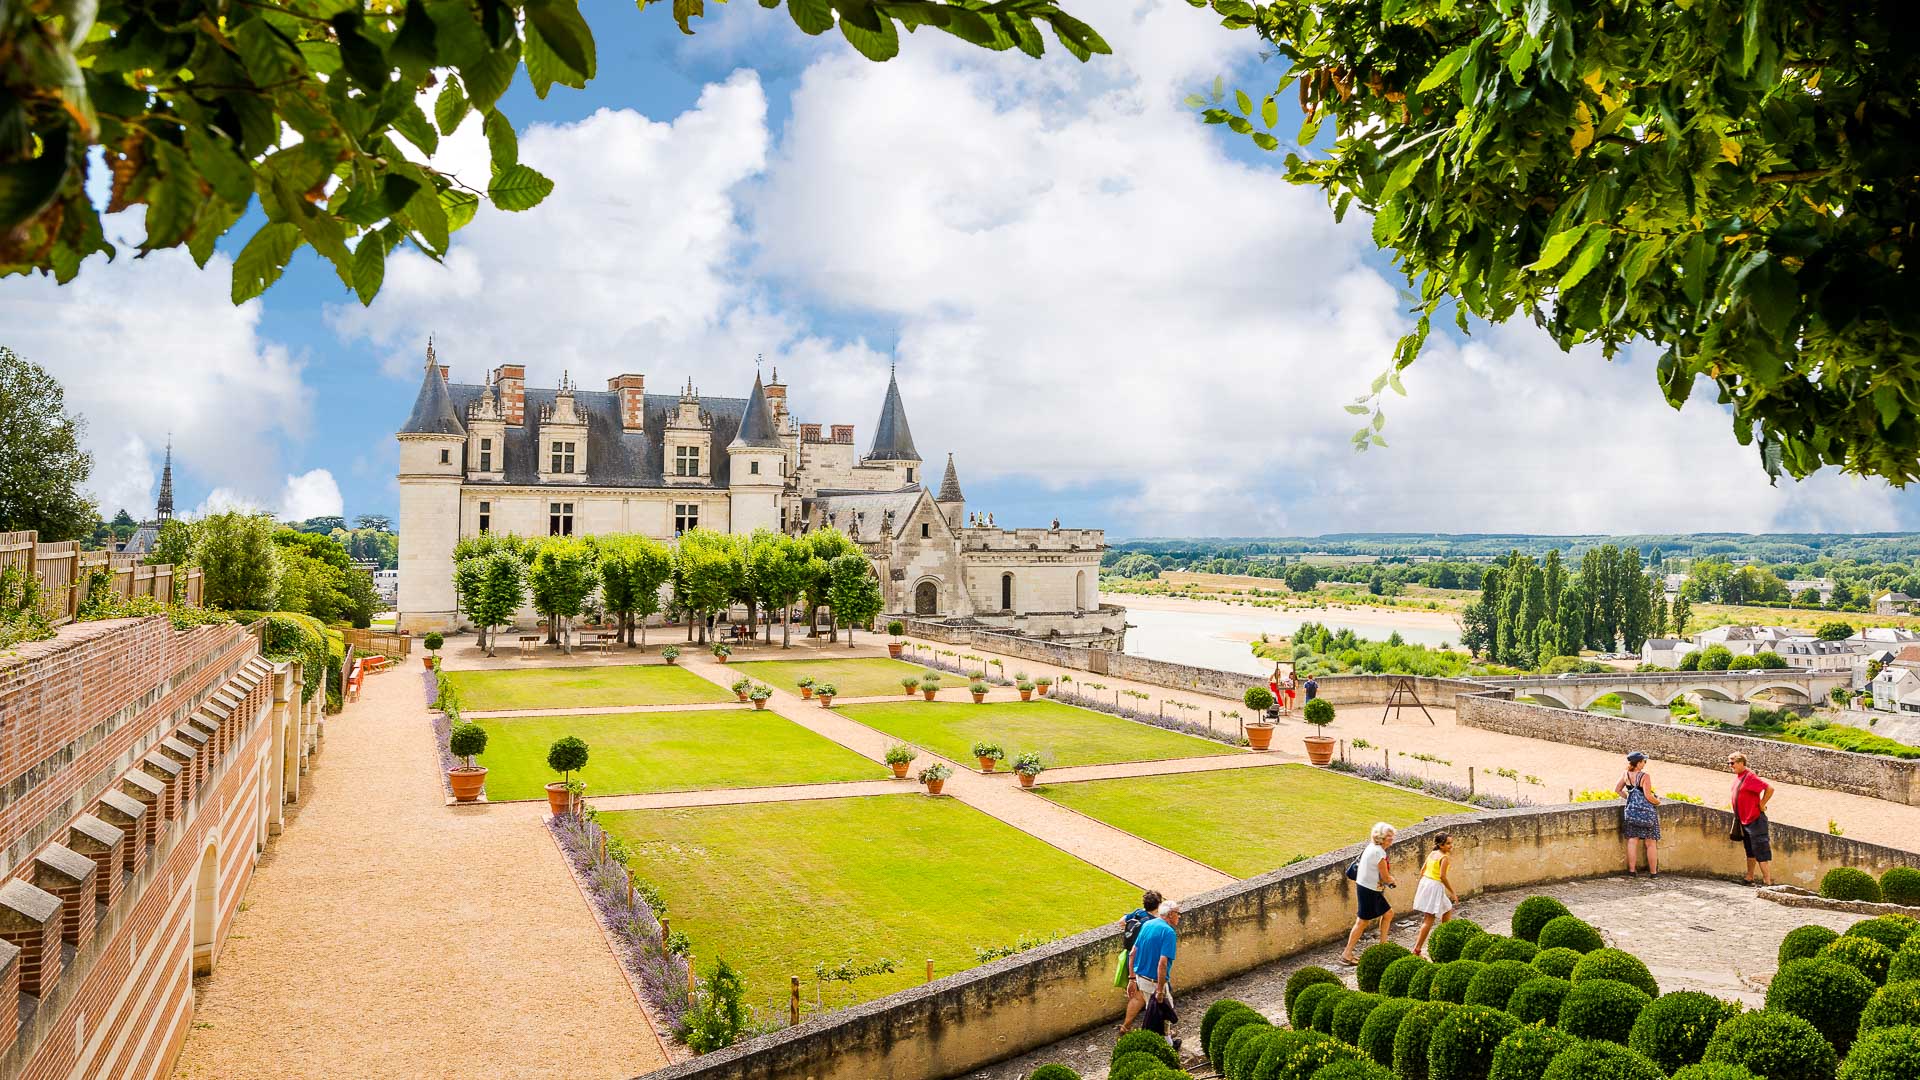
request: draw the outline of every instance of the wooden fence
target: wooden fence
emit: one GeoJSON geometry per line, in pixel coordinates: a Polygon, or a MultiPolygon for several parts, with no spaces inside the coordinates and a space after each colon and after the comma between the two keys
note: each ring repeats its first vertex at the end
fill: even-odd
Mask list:
{"type": "Polygon", "coordinates": [[[39,543],[35,532],[0,532],[0,569],[14,567],[34,573],[41,583],[43,605],[51,622],[58,626],[74,619],[83,604],[95,570],[108,570],[112,572],[111,588],[123,597],[150,596],[163,600],[175,599],[193,606],[201,605],[203,590],[201,570],[189,567],[182,576],[171,564],[140,565],[140,556],[81,550],[77,541],[39,543]]]}
{"type": "Polygon", "coordinates": [[[404,660],[410,655],[413,637],[409,634],[367,629],[341,629],[345,642],[363,655],[376,654],[404,660]]]}

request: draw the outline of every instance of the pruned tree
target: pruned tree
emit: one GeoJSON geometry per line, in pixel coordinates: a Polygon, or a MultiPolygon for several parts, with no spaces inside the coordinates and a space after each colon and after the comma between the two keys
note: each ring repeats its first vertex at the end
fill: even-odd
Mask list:
{"type": "Polygon", "coordinates": [[[673,553],[662,543],[640,535],[625,535],[605,540],[600,553],[600,569],[603,604],[620,618],[620,635],[630,647],[635,644],[634,635],[635,623],[639,624],[641,643],[645,643],[645,621],[660,610],[660,590],[671,575],[673,553]]]}
{"type": "Polygon", "coordinates": [[[578,616],[598,583],[596,564],[590,549],[577,538],[553,537],[540,544],[529,567],[527,581],[535,609],[549,618],[550,642],[559,642],[570,654],[572,641],[566,631],[566,620],[578,616]]]}
{"type": "Polygon", "coordinates": [[[481,627],[488,656],[495,656],[496,638],[493,627],[512,622],[515,614],[525,602],[528,567],[510,552],[499,550],[473,560],[477,565],[476,596],[469,613],[481,627]]]}
{"type": "Polygon", "coordinates": [[[849,648],[853,648],[855,627],[870,625],[884,607],[884,596],[871,563],[864,554],[850,552],[832,560],[830,571],[829,601],[835,623],[847,627],[849,648]]]}
{"type": "Polygon", "coordinates": [[[276,611],[282,568],[279,546],[274,541],[277,526],[270,514],[230,511],[204,517],[193,524],[193,563],[202,570],[203,605],[220,610],[276,611]]]}

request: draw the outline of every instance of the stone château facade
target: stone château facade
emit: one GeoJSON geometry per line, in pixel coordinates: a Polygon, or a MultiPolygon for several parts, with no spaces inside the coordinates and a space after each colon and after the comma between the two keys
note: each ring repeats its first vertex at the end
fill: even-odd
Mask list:
{"type": "Polygon", "coordinates": [[[690,378],[670,394],[647,393],[643,374],[615,375],[603,391],[580,390],[564,376],[555,389],[528,388],[523,365],[501,364],[481,383],[454,383],[429,348],[421,389],[400,432],[399,628],[416,632],[458,627],[451,552],[458,539],[493,532],[530,536],[638,533],[668,541],[693,526],[740,534],[766,529],[794,534],[835,526],[855,540],[874,562],[890,613],[913,614],[1118,649],[1124,636],[1125,611],[1098,602],[1098,571],[1105,544],[1103,531],[1059,527],[1008,529],[969,517],[951,453],[938,489],[930,488],[895,379],[890,378],[871,444],[865,454],[856,454],[853,425],[803,423],[790,411],[787,384],[758,378],[746,398],[703,396],[690,378]]]}

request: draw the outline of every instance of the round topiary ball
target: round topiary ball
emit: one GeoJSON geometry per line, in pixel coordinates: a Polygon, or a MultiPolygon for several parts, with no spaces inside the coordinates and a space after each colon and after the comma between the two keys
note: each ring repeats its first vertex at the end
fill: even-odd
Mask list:
{"type": "Polygon", "coordinates": [[[1321,1003],[1330,996],[1336,996],[1347,992],[1343,984],[1337,983],[1316,982],[1307,986],[1294,999],[1287,1016],[1288,1026],[1295,1030],[1311,1030],[1316,1013],[1321,1003]]]}
{"type": "Polygon", "coordinates": [[[1826,872],[1821,879],[1818,891],[1821,896],[1830,899],[1853,901],[1882,902],[1883,896],[1879,883],[1873,876],[1864,871],[1850,867],[1837,867],[1826,872]]]}
{"type": "Polygon", "coordinates": [[[1920,906],[1920,869],[1905,867],[1894,867],[1881,874],[1880,881],[1884,902],[1912,906],[1920,906]]]}
{"type": "Polygon", "coordinates": [[[1602,1039],[1625,1045],[1639,1014],[1652,999],[1633,985],[1606,979],[1590,979],[1575,983],[1563,1000],[1557,1022],[1559,1028],[1582,1039],[1602,1039]]]}
{"type": "Polygon", "coordinates": [[[1400,958],[1389,964],[1382,974],[1377,989],[1382,995],[1390,997],[1406,997],[1409,985],[1418,969],[1431,966],[1431,962],[1421,957],[1409,955],[1400,958]]]}
{"type": "Polygon", "coordinates": [[[1464,1002],[1466,991],[1473,978],[1485,966],[1477,961],[1462,959],[1439,965],[1434,975],[1428,996],[1429,1000],[1458,1004],[1464,1002]]]}
{"type": "Polygon", "coordinates": [[[1650,998],[1658,995],[1659,991],[1657,983],[1643,962],[1623,950],[1604,948],[1585,954],[1575,968],[1569,980],[1577,986],[1587,980],[1602,979],[1625,983],[1639,989],[1650,998]]]}
{"type": "Polygon", "coordinates": [[[1255,1012],[1252,1008],[1245,1003],[1231,998],[1222,998],[1209,1005],[1202,1017],[1199,1034],[1201,1047],[1210,1048],[1213,1043],[1213,1032],[1218,1021],[1229,1012],[1255,1012]]]}
{"type": "Polygon", "coordinates": [[[1412,1000],[1419,1001],[1429,1000],[1432,981],[1442,964],[1430,963],[1415,971],[1408,985],[1407,997],[1412,1000]]]}
{"type": "Polygon", "coordinates": [[[1861,920],[1848,927],[1844,936],[1861,936],[1877,942],[1892,952],[1897,952],[1920,926],[1912,917],[1901,915],[1892,915],[1861,920]]]}
{"type": "Polygon", "coordinates": [[[1461,1006],[1441,1001],[1430,1001],[1415,1005],[1401,1020],[1393,1041],[1392,1066],[1396,1076],[1403,1080],[1429,1080],[1428,1067],[1428,1052],[1433,1031],[1446,1016],[1461,1006]]]}
{"type": "Polygon", "coordinates": [[[1192,1075],[1184,1070],[1165,1066],[1159,1066],[1134,1078],[1134,1080],[1193,1080],[1192,1075]]]}
{"type": "Polygon", "coordinates": [[[1524,1023],[1544,1023],[1550,1025],[1556,1024],[1562,1004],[1573,987],[1567,980],[1550,976],[1537,975],[1519,986],[1509,998],[1506,1008],[1524,1023]]]}
{"type": "Polygon", "coordinates": [[[1495,944],[1502,940],[1506,940],[1504,936],[1484,931],[1468,939],[1463,945],[1458,959],[1466,960],[1481,961],[1485,952],[1495,944]]]}
{"type": "Polygon", "coordinates": [[[1531,942],[1516,938],[1507,938],[1503,937],[1487,948],[1479,957],[1482,962],[1489,963],[1506,960],[1510,960],[1530,963],[1540,952],[1539,947],[1531,942]]]}
{"type": "Polygon", "coordinates": [[[1341,999],[1334,1014],[1331,1034],[1345,1043],[1357,1045],[1360,1032],[1368,1016],[1385,998],[1379,994],[1356,992],[1346,995],[1341,999]]]}
{"type": "Polygon", "coordinates": [[[1067,1066],[1059,1063],[1048,1063],[1040,1066],[1029,1075],[1027,1080],[1081,1080],[1079,1074],[1067,1066]]]}
{"type": "Polygon", "coordinates": [[[1543,974],[1564,979],[1569,979],[1582,954],[1568,948],[1560,947],[1548,949],[1543,947],[1530,963],[1543,974]]]}
{"type": "Polygon", "coordinates": [[[1136,1080],[1148,1073],[1158,1071],[1166,1067],[1165,1062],[1151,1053],[1144,1051],[1131,1051],[1115,1058],[1110,1064],[1108,1072],[1108,1080],[1136,1080]]]}
{"type": "Polygon", "coordinates": [[[1557,899],[1542,894],[1525,898],[1516,907],[1511,920],[1512,937],[1521,940],[1537,943],[1540,932],[1546,924],[1556,918],[1571,914],[1568,908],[1557,899]]]}
{"type": "Polygon", "coordinates": [[[1266,1042],[1258,1060],[1247,1075],[1247,1080],[1274,1080],[1295,1052],[1301,1047],[1316,1041],[1331,1041],[1328,1037],[1312,1031],[1285,1030],[1266,1042]]]}
{"type": "Polygon", "coordinates": [[[1223,1068],[1227,1046],[1233,1034],[1244,1027],[1265,1025],[1270,1026],[1269,1022],[1262,1016],[1248,1008],[1230,1010],[1218,1018],[1212,1029],[1202,1041],[1207,1057],[1217,1070],[1223,1068]]]}
{"type": "Polygon", "coordinates": [[[1342,990],[1326,996],[1316,1005],[1312,1024],[1313,1030],[1328,1035],[1332,1034],[1335,1014],[1340,1003],[1357,991],[1342,990]]]}
{"type": "Polygon", "coordinates": [[[1863,1037],[1868,1032],[1881,1028],[1903,1026],[1920,1027],[1920,981],[1910,980],[1893,982],[1876,991],[1861,1014],[1857,1032],[1863,1037]]]}
{"type": "Polygon", "coordinates": [[[1323,1067],[1338,1061],[1366,1060],[1364,1052],[1330,1037],[1303,1043],[1293,1051],[1275,1074],[1274,1080],[1311,1080],[1323,1067]]]}
{"type": "Polygon", "coordinates": [[[1538,971],[1529,964],[1514,960],[1501,960],[1488,963],[1477,972],[1470,981],[1463,999],[1464,1004],[1485,1006],[1505,1010],[1514,991],[1524,983],[1540,976],[1538,971]]]}
{"type": "Polygon", "coordinates": [[[1672,1074],[1669,1080],[1762,1080],[1743,1066],[1721,1062],[1717,1063],[1704,1063],[1687,1066],[1672,1074]]]}
{"type": "Polygon", "coordinates": [[[1540,931],[1537,943],[1544,950],[1565,948],[1581,954],[1589,953],[1605,946],[1599,931],[1573,915],[1558,916],[1546,924],[1540,931]]]}
{"type": "Polygon", "coordinates": [[[1778,965],[1783,966],[1794,960],[1812,958],[1824,947],[1839,937],[1839,933],[1827,927],[1815,924],[1809,924],[1792,929],[1782,939],[1778,952],[1778,965]]]}
{"type": "Polygon", "coordinates": [[[1227,1080],[1253,1080],[1252,1071],[1271,1040],[1281,1034],[1282,1029],[1274,1027],[1248,1024],[1238,1029],[1227,1041],[1222,1070],[1227,1080]]]}
{"type": "Polygon", "coordinates": [[[1493,1054],[1503,1039],[1521,1025],[1512,1016],[1496,1008],[1476,1005],[1464,1005],[1443,1017],[1432,1031],[1428,1049],[1428,1080],[1487,1080],[1493,1054]]]}
{"type": "Polygon", "coordinates": [[[1671,1071],[1701,1061],[1708,1042],[1719,1024],[1739,1011],[1735,1005],[1698,991],[1680,991],[1665,994],[1653,1000],[1641,1011],[1630,1032],[1627,1045],[1665,1070],[1671,1071]]]}
{"type": "Polygon", "coordinates": [[[1920,1075],[1920,1029],[1905,1026],[1884,1028],[1863,1035],[1847,1054],[1839,1072],[1839,1080],[1912,1080],[1920,1075]]]}
{"type": "Polygon", "coordinates": [[[1164,1037],[1153,1032],[1142,1030],[1135,1030],[1119,1036],[1110,1059],[1116,1064],[1124,1054],[1139,1052],[1150,1054],[1165,1064],[1177,1068],[1179,1064],[1178,1055],[1164,1037]]]}
{"type": "Polygon", "coordinates": [[[1384,1066],[1391,1066],[1393,1058],[1393,1042],[1399,1025],[1407,1013],[1422,1003],[1408,999],[1388,998],[1372,1010],[1362,1028],[1357,1045],[1375,1061],[1384,1066]]]}
{"type": "Polygon", "coordinates": [[[1832,1046],[1811,1023],[1797,1016],[1772,1010],[1758,1010],[1743,1013],[1722,1022],[1710,1040],[1702,1062],[1707,1063],[1723,1062],[1742,1066],[1764,1080],[1833,1080],[1838,1058],[1832,1046]]]}
{"type": "Polygon", "coordinates": [[[1313,1075],[1312,1080],[1395,1080],[1391,1070],[1367,1059],[1354,1059],[1337,1061],[1323,1067],[1313,1075]]]}
{"type": "Polygon", "coordinates": [[[1469,919],[1457,918],[1441,924],[1433,930],[1428,941],[1428,955],[1434,963],[1439,964],[1461,959],[1461,950],[1467,941],[1477,934],[1484,932],[1481,926],[1469,919]]]}
{"type": "Polygon", "coordinates": [[[1288,1017],[1292,1016],[1294,1002],[1299,993],[1309,986],[1318,983],[1343,984],[1339,976],[1323,967],[1307,965],[1291,973],[1286,982],[1283,997],[1284,1008],[1288,1017]]]}
{"type": "Polygon", "coordinates": [[[1766,1008],[1795,1015],[1811,1022],[1842,1055],[1857,1033],[1863,1011],[1876,992],[1875,985],[1855,968],[1832,959],[1812,958],[1790,962],[1776,973],[1766,994],[1766,1008]]]}
{"type": "Polygon", "coordinates": [[[1888,980],[1893,954],[1877,942],[1861,937],[1843,935],[1823,947],[1816,958],[1835,960],[1856,968],[1876,985],[1882,985],[1888,980]]]}
{"type": "Polygon", "coordinates": [[[1887,977],[1889,983],[1920,979],[1920,935],[1915,936],[1895,954],[1889,966],[1887,977]]]}
{"type": "Polygon", "coordinates": [[[1488,1072],[1488,1080],[1538,1080],[1555,1057],[1579,1044],[1577,1039],[1555,1028],[1528,1024],[1508,1033],[1495,1050],[1488,1072]]]}
{"type": "Polygon", "coordinates": [[[1626,1047],[1610,1042],[1596,1040],[1582,1043],[1556,1056],[1542,1075],[1542,1080],[1665,1080],[1665,1075],[1655,1064],[1626,1047]]]}
{"type": "Polygon", "coordinates": [[[1360,956],[1356,974],[1357,988],[1363,992],[1377,992],[1383,974],[1388,967],[1397,961],[1411,955],[1410,950],[1396,943],[1382,942],[1367,949],[1360,956]]]}

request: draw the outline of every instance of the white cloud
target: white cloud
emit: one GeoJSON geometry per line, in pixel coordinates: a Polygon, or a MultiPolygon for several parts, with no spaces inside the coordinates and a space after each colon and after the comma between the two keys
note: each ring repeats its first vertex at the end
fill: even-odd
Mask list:
{"type": "Polygon", "coordinates": [[[343,498],[339,487],[330,471],[324,468],[317,468],[307,472],[286,477],[277,510],[280,519],[291,521],[301,521],[318,516],[339,516],[343,514],[343,498]]]}
{"type": "Polygon", "coordinates": [[[251,497],[225,487],[216,487],[210,491],[202,502],[189,516],[196,519],[209,515],[235,511],[255,513],[265,510],[263,505],[251,497]]]}

